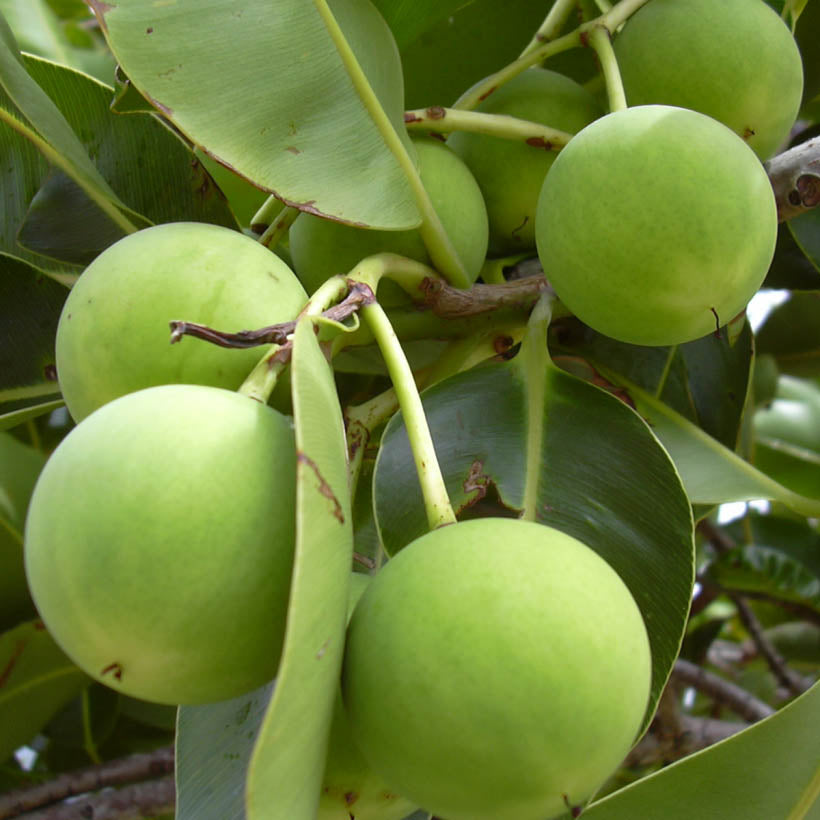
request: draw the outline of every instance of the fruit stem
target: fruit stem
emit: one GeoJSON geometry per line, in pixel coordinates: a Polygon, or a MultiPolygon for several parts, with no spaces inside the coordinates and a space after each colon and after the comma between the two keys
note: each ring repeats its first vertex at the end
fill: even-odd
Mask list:
{"type": "Polygon", "coordinates": [[[389,149],[393,154],[408,180],[415,203],[421,216],[421,224],[418,229],[434,265],[452,285],[463,288],[469,287],[470,281],[467,272],[440,220],[427,193],[413,159],[384,110],[325,0],[313,0],[316,8],[324,22],[357,93],[389,149]]]}
{"type": "Polygon", "coordinates": [[[456,522],[437,457],[421,400],[413,374],[400,343],[383,308],[375,302],[362,308],[361,315],[372,331],[384,359],[398,399],[408,436],[424,500],[430,530],[456,522]]]}
{"type": "Polygon", "coordinates": [[[250,222],[250,226],[253,231],[259,234],[263,233],[275,219],[285,206],[283,202],[271,194],[265,201],[253,216],[250,222]]]}
{"type": "Polygon", "coordinates": [[[602,26],[612,33],[648,0],[622,0],[607,12],[559,38],[543,44],[512,62],[497,72],[489,76],[474,86],[452,106],[461,110],[471,110],[498,87],[507,82],[531,66],[539,64],[550,57],[573,48],[582,46],[587,34],[596,28],[602,26]]]}
{"type": "Polygon", "coordinates": [[[612,45],[610,31],[601,25],[589,32],[588,37],[589,44],[597,54],[604,77],[609,105],[611,112],[625,110],[627,106],[625,93],[615,53],[612,45]]]}
{"type": "Polygon", "coordinates": [[[548,370],[552,366],[547,345],[547,334],[552,315],[552,308],[555,296],[545,291],[533,310],[527,325],[520,353],[514,360],[515,366],[521,369],[527,388],[527,414],[526,471],[523,509],[520,516],[523,520],[536,521],[539,481],[542,464],[544,396],[547,384],[548,370]]]}
{"type": "Polygon", "coordinates": [[[532,39],[519,56],[524,57],[531,53],[543,43],[554,39],[563,27],[576,5],[577,0],[556,0],[544,21],[532,39]]]}
{"type": "Polygon", "coordinates": [[[286,206],[277,214],[258,239],[259,243],[272,250],[287,233],[290,227],[301,212],[297,209],[291,206],[286,206]]]}
{"type": "Polygon", "coordinates": [[[424,109],[413,110],[405,112],[405,120],[408,130],[420,130],[437,133],[449,133],[455,131],[469,131],[511,140],[522,141],[535,148],[558,151],[572,138],[572,134],[533,122],[506,115],[470,111],[434,106],[424,109]]]}

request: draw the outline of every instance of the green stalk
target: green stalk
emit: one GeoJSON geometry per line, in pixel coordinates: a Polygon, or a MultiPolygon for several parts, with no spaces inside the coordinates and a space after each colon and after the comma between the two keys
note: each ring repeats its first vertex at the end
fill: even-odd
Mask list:
{"type": "Polygon", "coordinates": [[[277,214],[259,238],[258,242],[272,250],[287,233],[290,227],[301,212],[297,208],[290,206],[286,206],[277,214]]]}
{"type": "Polygon", "coordinates": [[[382,307],[377,302],[361,308],[361,316],[373,332],[387,366],[401,408],[421,487],[430,530],[452,523],[456,520],[438,462],[429,428],[413,374],[399,341],[382,307]]]}
{"type": "Polygon", "coordinates": [[[654,393],[655,398],[660,398],[668,380],[673,362],[678,349],[678,345],[672,345],[669,350],[665,361],[663,370],[660,377],[654,393]]]}
{"type": "Polygon", "coordinates": [[[49,163],[63,170],[115,224],[127,234],[135,233],[139,230],[121,211],[117,206],[94,185],[90,185],[82,177],[77,175],[73,166],[68,162],[47,142],[38,134],[4,109],[0,108],[0,121],[4,122],[35,146],[49,163]]]}
{"type": "Polygon", "coordinates": [[[615,53],[612,44],[609,30],[600,26],[593,29],[588,36],[588,42],[597,54],[605,80],[610,111],[612,112],[626,110],[627,104],[625,93],[615,53]]]}
{"type": "Polygon", "coordinates": [[[471,283],[462,263],[434,208],[413,160],[381,105],[369,82],[325,0],[314,0],[315,7],[322,18],[342,60],[355,89],[389,149],[393,154],[403,171],[410,185],[416,205],[421,215],[422,220],[419,230],[428,252],[436,267],[450,283],[457,287],[467,288],[471,283]]]}
{"type": "Polygon", "coordinates": [[[273,195],[270,195],[265,201],[252,218],[250,224],[253,229],[257,232],[261,232],[267,229],[281,211],[286,207],[282,201],[278,199],[273,195]]]}
{"type": "Polygon", "coordinates": [[[546,18],[528,45],[519,56],[524,57],[536,49],[542,44],[555,38],[568,19],[576,4],[577,0],[555,0],[555,1],[546,18]]]}
{"type": "Polygon", "coordinates": [[[559,38],[539,46],[483,80],[457,101],[454,107],[463,110],[471,110],[498,87],[532,66],[539,64],[550,57],[574,47],[582,46],[587,35],[597,27],[603,27],[612,33],[648,0],[622,0],[607,12],[559,38]]]}
{"type": "Polygon", "coordinates": [[[517,118],[513,116],[461,110],[454,108],[433,107],[408,111],[405,116],[408,129],[439,133],[449,133],[455,131],[467,131],[484,134],[501,138],[525,142],[539,149],[558,151],[572,138],[572,134],[537,123],[517,118]]]}

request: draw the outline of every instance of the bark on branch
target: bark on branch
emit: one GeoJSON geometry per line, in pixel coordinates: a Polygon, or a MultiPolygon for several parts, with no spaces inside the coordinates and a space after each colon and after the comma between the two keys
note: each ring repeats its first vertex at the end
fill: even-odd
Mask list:
{"type": "Polygon", "coordinates": [[[820,205],[820,136],[792,148],[768,160],[765,164],[775,195],[779,222],[786,221],[802,214],[820,205]]]}

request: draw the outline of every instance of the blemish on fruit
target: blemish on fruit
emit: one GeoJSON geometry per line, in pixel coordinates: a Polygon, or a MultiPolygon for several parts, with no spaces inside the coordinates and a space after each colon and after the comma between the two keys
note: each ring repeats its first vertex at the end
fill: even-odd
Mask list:
{"type": "Polygon", "coordinates": [[[330,486],[323,477],[315,461],[305,454],[304,452],[298,451],[297,456],[298,463],[307,465],[313,471],[317,478],[319,483],[319,492],[331,501],[333,509],[332,511],[334,516],[340,523],[344,524],[345,520],[343,513],[341,504],[330,486]]]}
{"type": "Polygon", "coordinates": [[[751,128],[747,126],[744,130],[743,135],[743,140],[748,140],[755,135],[756,132],[751,128]]]}
{"type": "Polygon", "coordinates": [[[426,109],[426,113],[430,119],[436,120],[445,118],[446,112],[444,108],[440,106],[431,106],[426,109]]]}
{"type": "Polygon", "coordinates": [[[296,147],[291,145],[292,146],[287,146],[285,150],[295,155],[301,154],[301,150],[296,147]]]}
{"type": "Polygon", "coordinates": [[[344,794],[345,805],[349,806],[353,805],[359,798],[359,793],[351,791],[344,794]]]}
{"type": "Polygon", "coordinates": [[[148,27],[146,30],[146,34],[148,35],[152,34],[154,30],[153,27],[148,27]]]}
{"type": "Polygon", "coordinates": [[[123,668],[119,662],[113,662],[101,670],[100,675],[104,676],[108,674],[112,674],[114,678],[118,681],[122,680],[123,668]]]}

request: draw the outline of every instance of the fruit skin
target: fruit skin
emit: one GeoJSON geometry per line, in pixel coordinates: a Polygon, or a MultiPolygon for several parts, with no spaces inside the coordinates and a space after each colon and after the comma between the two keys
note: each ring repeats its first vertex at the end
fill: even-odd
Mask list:
{"type": "MultiPolygon", "coordinates": [[[[490,228],[490,251],[492,255],[512,254],[535,247],[535,211],[540,190],[545,176],[556,157],[556,152],[530,146],[520,142],[471,132],[454,132],[447,143],[465,162],[476,178],[486,203],[490,228]]],[[[567,77],[546,69],[534,68],[520,74],[496,90],[475,109],[480,112],[507,115],[533,121],[574,134],[604,113],[595,98],[579,84],[567,77]]]]}
{"type": "MultiPolygon", "coordinates": [[[[337,690],[335,701],[323,782],[316,820],[403,820],[418,807],[392,792],[372,770],[353,741],[349,722],[342,702],[341,691],[337,690]]],[[[372,578],[362,573],[352,573],[351,578],[348,618],[372,578]]]]}
{"type": "Polygon", "coordinates": [[[763,282],[773,255],[777,230],[776,204],[768,177],[754,152],[735,134],[715,120],[691,110],[653,105],[621,110],[601,118],[576,135],[559,155],[543,183],[536,218],[538,254],[547,278],[566,307],[594,329],[617,340],[640,345],[670,345],[690,341],[715,331],[740,313],[763,282]]]}
{"type": "Polygon", "coordinates": [[[61,443],[46,464],[32,496],[25,529],[25,567],[32,596],[44,622],[64,651],[92,677],[126,694],[161,703],[199,703],[231,698],[274,678],[281,649],[294,546],[295,446],[290,419],[240,394],[216,388],[191,385],[165,385],[133,393],[110,402],[83,421],[61,443]]]}
{"type": "Polygon", "coordinates": [[[798,114],[803,90],[803,69],[799,50],[788,28],[777,14],[761,0],[654,0],[637,11],[627,22],[613,44],[630,106],[658,103],[694,109],[717,119],[744,138],[762,160],[770,157],[787,138],[798,114]]]}
{"type": "Polygon", "coordinates": [[[239,232],[206,223],[169,223],[148,228],[126,237],[106,249],[87,268],[72,289],[61,314],[56,337],[56,362],[60,386],[71,416],[79,422],[98,407],[119,396],[150,386],[171,383],[193,383],[236,390],[263,354],[265,348],[232,351],[190,337],[170,346],[169,320],[181,319],[232,332],[292,320],[308,298],[292,271],[275,254],[239,232]]]}
{"type": "Polygon", "coordinates": [[[371,765],[393,788],[446,820],[534,820],[564,813],[569,805],[581,804],[616,768],[636,738],[647,705],[651,674],[650,650],[642,617],[629,591],[609,565],[581,542],[552,528],[521,520],[488,518],[466,521],[430,532],[404,549],[381,570],[359,602],[349,626],[342,682],[343,696],[356,740],[371,765]]]}
{"type": "MultiPolygon", "coordinates": [[[[392,252],[428,264],[432,264],[418,230],[402,231],[368,230],[302,213],[291,228],[289,234],[290,250],[296,272],[306,289],[311,293],[332,275],[348,273],[362,258],[381,252],[392,252]]],[[[479,187],[469,170],[455,153],[439,140],[426,138],[413,140],[416,149],[420,176],[441,221],[463,263],[471,282],[476,280],[486,255],[488,230],[486,209],[479,187]]],[[[397,288],[388,288],[391,300],[396,302],[397,288]]],[[[379,297],[382,302],[382,290],[388,283],[379,287],[379,297]]]]}
{"type": "Polygon", "coordinates": [[[30,497],[46,458],[41,452],[21,442],[9,433],[0,433],[0,632],[36,614],[29,593],[25,577],[23,561],[22,533],[30,497]]]}

